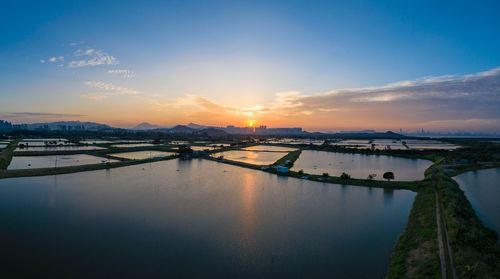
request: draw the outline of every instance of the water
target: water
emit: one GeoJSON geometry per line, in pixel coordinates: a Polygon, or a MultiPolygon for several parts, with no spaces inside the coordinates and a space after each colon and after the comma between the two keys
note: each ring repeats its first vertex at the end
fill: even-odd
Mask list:
{"type": "Polygon", "coordinates": [[[415,193],[408,191],[388,191],[359,187],[334,185],[277,176],[266,173],[205,160],[193,161],[170,160],[121,168],[63,175],[0,180],[0,229],[2,267],[0,275],[14,271],[16,277],[73,278],[280,278],[381,278],[385,272],[398,235],[403,232],[415,193]]]}
{"type": "Polygon", "coordinates": [[[210,150],[220,149],[220,147],[212,146],[190,146],[191,149],[195,151],[199,151],[210,150]]]}
{"type": "Polygon", "coordinates": [[[103,160],[107,162],[116,162],[116,160],[111,160],[104,158],[83,154],[77,154],[73,155],[44,156],[16,156],[12,157],[12,160],[7,170],[20,169],[47,168],[52,168],[56,166],[59,167],[73,166],[91,164],[97,164],[102,163],[103,160]]]}
{"type": "Polygon", "coordinates": [[[150,158],[154,158],[170,156],[176,154],[172,152],[154,151],[138,151],[136,152],[115,153],[108,155],[115,157],[128,159],[133,160],[140,160],[150,158]]]}
{"type": "Polygon", "coordinates": [[[17,152],[21,152],[40,151],[44,152],[55,151],[68,151],[95,150],[102,150],[106,149],[106,148],[94,146],[78,146],[69,145],[65,146],[32,146],[28,147],[20,148],[19,147],[14,150],[17,152]]]}
{"type": "Polygon", "coordinates": [[[18,145],[24,145],[28,147],[41,147],[50,146],[54,147],[59,146],[69,146],[74,145],[76,144],[65,141],[59,141],[55,140],[49,141],[50,140],[44,141],[33,141],[26,140],[19,142],[18,145]]]}
{"type": "Polygon", "coordinates": [[[106,144],[115,143],[112,141],[106,140],[102,140],[94,139],[96,140],[90,139],[86,139],[88,140],[84,140],[80,141],[80,143],[87,144],[106,144]]]}
{"type": "Polygon", "coordinates": [[[487,169],[467,172],[455,177],[455,179],[463,190],[479,218],[483,221],[486,226],[495,230],[499,235],[500,233],[500,168],[495,168],[493,169],[487,169]]]}
{"type": "Polygon", "coordinates": [[[425,170],[432,165],[432,161],[417,159],[409,159],[398,157],[378,155],[371,155],[329,152],[319,151],[304,150],[299,157],[293,166],[293,170],[297,171],[302,169],[305,173],[314,174],[320,174],[327,173],[332,176],[340,176],[342,172],[346,172],[354,178],[366,179],[369,174],[376,174],[375,180],[383,180],[383,173],[389,171],[393,172],[395,176],[395,180],[402,181],[414,181],[423,179],[425,170]]]}
{"type": "Polygon", "coordinates": [[[269,165],[275,163],[279,159],[286,155],[286,153],[278,152],[263,152],[236,150],[228,151],[216,153],[211,156],[216,157],[223,156],[225,159],[240,162],[257,165],[269,165]]]}
{"type": "Polygon", "coordinates": [[[243,150],[256,151],[263,151],[282,152],[289,152],[297,150],[298,149],[293,148],[276,146],[260,145],[256,145],[258,146],[253,146],[241,149],[243,150]]]}
{"type": "Polygon", "coordinates": [[[344,146],[344,147],[360,149],[371,149],[373,144],[375,149],[382,150],[387,149],[388,145],[391,150],[453,150],[459,147],[459,146],[435,140],[420,140],[416,139],[400,140],[377,139],[375,140],[345,140],[338,142],[332,143],[332,145],[344,146]],[[403,140],[407,144],[403,146],[403,140]]]}
{"type": "Polygon", "coordinates": [[[155,146],[154,144],[148,143],[132,143],[128,144],[121,144],[111,145],[112,147],[121,148],[139,147],[146,147],[155,146]]]}

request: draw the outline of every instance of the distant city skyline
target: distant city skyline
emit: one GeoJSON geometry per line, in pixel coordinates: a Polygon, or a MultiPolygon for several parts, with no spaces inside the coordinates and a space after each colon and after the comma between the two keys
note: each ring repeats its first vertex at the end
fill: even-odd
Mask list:
{"type": "Polygon", "coordinates": [[[72,3],[65,1],[31,1],[21,3],[4,2],[0,18],[0,95],[0,118],[19,123],[70,120],[91,121],[126,128],[145,122],[165,126],[191,122],[214,126],[264,124],[270,127],[302,127],[308,131],[353,130],[411,130],[500,132],[500,19],[497,15],[500,5],[497,1],[419,1],[414,3],[389,1],[158,1],[139,2],[129,1],[85,1],[72,3]]]}

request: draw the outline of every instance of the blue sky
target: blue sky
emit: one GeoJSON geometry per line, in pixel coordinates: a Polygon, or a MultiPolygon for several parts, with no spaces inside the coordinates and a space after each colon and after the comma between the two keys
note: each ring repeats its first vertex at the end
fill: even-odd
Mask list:
{"type": "MultiPolygon", "coordinates": [[[[314,130],[374,127],[380,129],[413,128],[498,130],[500,114],[487,107],[493,101],[498,102],[498,79],[495,70],[500,64],[500,3],[495,1],[328,1],[147,1],[26,1],[11,1],[0,5],[0,90],[2,97],[0,115],[15,122],[41,121],[33,113],[53,114],[49,120],[76,119],[105,122],[120,126],[130,126],[143,121],[164,125],[193,121],[224,125],[234,122],[238,124],[250,119],[269,125],[304,126],[314,130]],[[439,85],[439,93],[434,89],[416,98],[366,98],[362,100],[376,100],[377,111],[366,111],[369,102],[360,107],[356,101],[349,102],[329,96],[330,107],[317,107],[307,103],[312,99],[344,90],[350,91],[349,100],[361,100],[352,96],[367,88],[375,88],[374,96],[389,84],[411,81],[428,88],[429,77],[452,77],[458,83],[468,76],[491,70],[485,81],[464,86],[461,91],[439,85]],[[402,121],[389,121],[403,104],[415,116],[415,109],[429,108],[425,117],[399,117],[402,121]],[[430,119],[428,115],[436,102],[436,97],[443,103],[430,119]],[[472,104],[465,97],[476,94],[485,101],[472,104]],[[473,111],[466,115],[459,114],[465,104],[470,104],[473,111]],[[448,95],[456,96],[452,101],[441,101],[448,95]],[[484,90],[477,87],[483,85],[490,95],[483,97],[484,90]],[[375,119],[376,123],[367,124],[367,119],[375,119]],[[372,117],[383,112],[387,117],[372,117]]],[[[393,94],[409,91],[406,87],[397,89],[393,94]]]]}

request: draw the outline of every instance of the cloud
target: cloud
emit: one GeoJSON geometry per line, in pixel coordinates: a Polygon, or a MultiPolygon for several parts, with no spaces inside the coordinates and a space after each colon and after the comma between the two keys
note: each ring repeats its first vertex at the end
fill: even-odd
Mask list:
{"type": "Polygon", "coordinates": [[[353,129],[360,128],[389,129],[438,128],[443,130],[463,128],[473,130],[478,129],[500,131],[500,67],[486,71],[465,75],[449,75],[423,78],[414,80],[397,82],[381,86],[332,90],[327,92],[305,95],[298,91],[277,92],[272,102],[245,106],[234,106],[222,105],[197,95],[188,95],[170,103],[155,102],[158,107],[190,112],[189,116],[214,117],[218,119],[257,119],[261,123],[287,126],[291,123],[316,130],[327,129],[353,129]]]}
{"type": "Polygon", "coordinates": [[[44,64],[45,63],[50,63],[63,62],[64,60],[64,56],[54,56],[50,57],[46,59],[42,59],[41,58],[40,63],[44,64]]]}
{"type": "Polygon", "coordinates": [[[101,50],[97,50],[92,48],[82,48],[84,49],[79,49],[74,52],[74,57],[79,59],[70,61],[67,65],[68,68],[74,68],[91,66],[108,65],[119,65],[119,60],[113,56],[106,53],[101,50]]]}
{"type": "Polygon", "coordinates": [[[100,101],[106,99],[108,96],[101,93],[85,93],[81,94],[81,97],[89,100],[100,101]]]}
{"type": "Polygon", "coordinates": [[[126,78],[130,78],[135,77],[135,75],[134,71],[129,70],[125,69],[118,69],[114,70],[108,70],[107,73],[113,76],[121,77],[126,78]]]}
{"type": "Polygon", "coordinates": [[[500,119],[500,73],[500,68],[495,68],[487,71],[465,75],[449,75],[433,77],[427,77],[411,81],[404,81],[377,87],[358,88],[334,90],[328,92],[309,95],[303,95],[298,92],[276,93],[275,103],[271,106],[274,115],[289,116],[307,116],[319,123],[334,126],[338,126],[344,123],[357,126],[384,125],[388,127],[423,125],[433,127],[446,127],[446,122],[453,126],[459,122],[468,127],[474,127],[475,123],[495,129],[500,129],[500,122],[495,120],[500,119]]]}
{"type": "Polygon", "coordinates": [[[97,81],[86,81],[85,84],[89,88],[102,90],[101,94],[112,95],[137,95],[142,94],[142,92],[129,88],[117,86],[113,84],[105,82],[97,81]]]}
{"type": "MultiPolygon", "coordinates": [[[[59,66],[65,66],[68,68],[75,68],[92,66],[107,65],[117,65],[121,62],[115,57],[101,50],[96,49],[87,47],[88,48],[80,48],[73,52],[65,56],[53,56],[48,58],[40,59],[40,63],[44,64],[49,63],[59,63],[59,66]],[[65,60],[70,60],[65,64],[65,60]]],[[[83,42],[74,42],[67,45],[73,48],[79,45],[83,44],[83,42]]]]}
{"type": "Polygon", "coordinates": [[[57,113],[37,112],[9,112],[11,113],[1,114],[2,117],[11,118],[22,118],[29,117],[50,118],[71,117],[84,117],[88,115],[81,114],[77,114],[57,113]]]}
{"type": "Polygon", "coordinates": [[[110,83],[98,81],[85,81],[85,86],[93,90],[97,90],[98,91],[84,93],[80,95],[82,98],[90,100],[99,101],[106,99],[112,96],[140,96],[145,95],[144,93],[131,88],[123,87],[115,85],[110,83]]]}

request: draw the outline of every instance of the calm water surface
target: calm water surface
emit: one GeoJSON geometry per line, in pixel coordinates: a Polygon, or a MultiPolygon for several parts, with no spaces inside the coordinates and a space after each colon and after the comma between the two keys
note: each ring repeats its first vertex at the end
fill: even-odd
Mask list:
{"type": "Polygon", "coordinates": [[[68,145],[64,146],[32,146],[28,147],[20,148],[19,147],[14,150],[17,152],[40,151],[46,151],[44,152],[55,151],[60,151],[91,150],[102,150],[106,149],[106,148],[95,146],[81,146],[68,145]]]}
{"type": "Polygon", "coordinates": [[[395,180],[402,181],[414,181],[423,179],[425,170],[432,165],[432,161],[417,159],[412,159],[390,156],[341,153],[319,151],[303,150],[292,169],[297,171],[302,169],[305,173],[316,174],[320,174],[327,173],[334,176],[339,176],[344,172],[348,173],[354,178],[366,179],[369,174],[376,174],[375,180],[383,180],[383,172],[392,171],[395,176],[395,180]]]}
{"type": "Polygon", "coordinates": [[[8,167],[9,170],[16,169],[23,169],[44,168],[61,167],[81,165],[92,164],[98,164],[103,162],[101,161],[112,162],[116,162],[116,160],[110,160],[106,158],[98,157],[90,155],[82,154],[77,154],[73,155],[44,156],[16,156],[12,157],[12,161],[8,167]]]}
{"type": "Polygon", "coordinates": [[[455,177],[456,180],[466,195],[478,216],[484,223],[488,227],[495,230],[500,235],[500,168],[496,168],[494,169],[489,169],[467,172],[455,177]]]}
{"type": "Polygon", "coordinates": [[[283,152],[263,152],[239,150],[233,150],[231,151],[227,151],[215,153],[211,156],[216,157],[223,156],[225,159],[240,162],[257,165],[269,165],[275,163],[279,159],[287,154],[283,152]]]}
{"type": "Polygon", "coordinates": [[[155,146],[154,144],[148,143],[129,143],[125,144],[121,144],[111,145],[112,147],[121,148],[141,147],[146,147],[155,146]]]}
{"type": "Polygon", "coordinates": [[[169,156],[176,154],[172,152],[155,151],[151,150],[153,151],[144,151],[130,152],[118,153],[108,154],[111,156],[120,158],[124,158],[132,160],[140,160],[150,158],[166,157],[169,156]]]}
{"type": "Polygon", "coordinates": [[[243,150],[258,151],[265,151],[284,152],[288,152],[293,151],[298,149],[293,148],[276,146],[264,145],[256,145],[258,146],[253,146],[241,149],[243,150]]]}
{"type": "Polygon", "coordinates": [[[122,168],[65,175],[0,180],[0,214],[2,247],[0,253],[3,266],[0,275],[33,276],[39,278],[72,278],[76,277],[97,278],[361,278],[381,278],[384,274],[397,237],[403,231],[415,193],[407,191],[388,191],[359,187],[334,185],[281,177],[266,173],[204,160],[190,161],[171,160],[122,168]]]}

